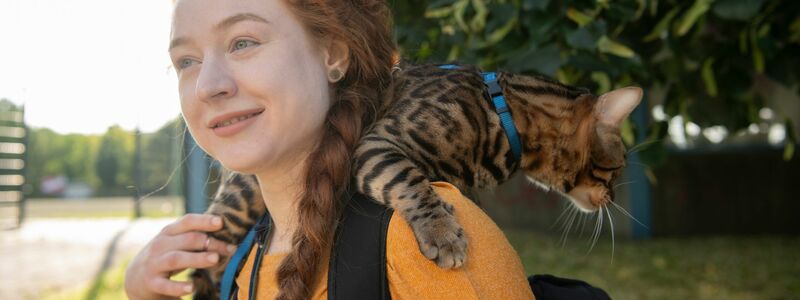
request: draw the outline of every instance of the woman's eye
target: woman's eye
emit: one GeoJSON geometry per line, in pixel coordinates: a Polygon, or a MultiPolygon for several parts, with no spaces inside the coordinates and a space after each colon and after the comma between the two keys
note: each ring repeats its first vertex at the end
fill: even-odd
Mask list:
{"type": "Polygon", "coordinates": [[[234,43],[233,48],[234,51],[243,49],[252,45],[256,45],[257,43],[253,41],[247,40],[239,40],[234,43]]]}
{"type": "Polygon", "coordinates": [[[181,58],[178,62],[178,69],[184,69],[190,66],[194,61],[194,60],[186,58],[182,59],[181,58]]]}

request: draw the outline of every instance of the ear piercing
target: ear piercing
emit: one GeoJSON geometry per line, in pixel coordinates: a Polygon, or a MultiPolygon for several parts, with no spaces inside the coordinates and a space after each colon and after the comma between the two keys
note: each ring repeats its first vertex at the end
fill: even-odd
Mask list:
{"type": "Polygon", "coordinates": [[[341,80],[344,75],[339,69],[333,69],[329,72],[328,77],[331,82],[336,82],[340,80],[341,80]]]}

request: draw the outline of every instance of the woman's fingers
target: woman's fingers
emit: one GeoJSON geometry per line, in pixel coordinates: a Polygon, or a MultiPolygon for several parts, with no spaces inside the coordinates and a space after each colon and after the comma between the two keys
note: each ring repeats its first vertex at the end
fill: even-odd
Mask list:
{"type": "Polygon", "coordinates": [[[173,281],[163,277],[151,277],[149,281],[146,284],[148,289],[159,294],[169,296],[178,297],[186,295],[192,293],[193,287],[191,283],[187,282],[177,281],[173,281]]]}
{"type": "Polygon", "coordinates": [[[186,232],[193,231],[198,231],[213,232],[222,229],[222,219],[218,216],[203,214],[186,214],[177,221],[166,226],[162,231],[168,235],[175,235],[186,232]]]}
{"type": "Polygon", "coordinates": [[[212,252],[199,252],[177,251],[172,251],[152,260],[152,266],[153,272],[170,274],[174,272],[183,270],[187,268],[193,268],[197,269],[202,268],[207,268],[215,265],[219,262],[220,256],[218,253],[212,252]]]}
{"type": "Polygon", "coordinates": [[[208,236],[208,241],[206,246],[206,240],[204,239],[199,246],[199,250],[216,252],[222,254],[227,255],[231,255],[235,253],[236,247],[235,245],[228,244],[222,241],[209,237],[208,236]]]}
{"type": "Polygon", "coordinates": [[[189,268],[206,268],[218,265],[222,255],[232,255],[235,251],[235,245],[230,245],[210,237],[207,232],[214,232],[223,228],[222,219],[218,216],[199,214],[188,214],[168,225],[141,250],[133,260],[126,270],[125,291],[130,299],[164,299],[163,295],[177,297],[191,293],[192,289],[191,283],[174,281],[170,280],[168,276],[189,268]]]}
{"type": "Polygon", "coordinates": [[[175,250],[198,251],[210,251],[225,255],[230,255],[234,253],[236,246],[228,244],[224,242],[211,237],[207,234],[200,232],[188,232],[173,236],[167,236],[162,239],[156,247],[165,251],[175,250]]]}

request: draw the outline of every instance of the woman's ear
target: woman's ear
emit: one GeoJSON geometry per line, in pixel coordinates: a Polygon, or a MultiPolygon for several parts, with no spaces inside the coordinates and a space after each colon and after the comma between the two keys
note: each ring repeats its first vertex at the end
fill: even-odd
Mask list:
{"type": "Polygon", "coordinates": [[[328,40],[323,51],[325,67],[327,72],[329,75],[329,81],[335,82],[344,77],[344,76],[348,69],[349,63],[349,48],[345,43],[338,40],[328,40]],[[330,74],[338,74],[339,74],[338,78],[331,78],[330,74]]]}

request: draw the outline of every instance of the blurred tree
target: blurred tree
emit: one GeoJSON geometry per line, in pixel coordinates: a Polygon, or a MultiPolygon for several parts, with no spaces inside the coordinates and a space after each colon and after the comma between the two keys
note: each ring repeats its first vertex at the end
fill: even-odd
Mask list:
{"type": "Polygon", "coordinates": [[[29,135],[28,148],[27,176],[26,181],[32,186],[31,196],[36,197],[42,196],[38,189],[44,177],[62,175],[67,177],[70,182],[81,181],[95,188],[99,187],[99,181],[95,173],[95,159],[101,137],[95,136],[86,136],[77,134],[61,135],[47,128],[27,128],[27,134],[29,135]]]}
{"type": "Polygon", "coordinates": [[[132,178],[131,164],[133,160],[134,136],[116,125],[110,127],[101,139],[96,161],[95,169],[101,183],[101,191],[116,195],[123,195],[128,194],[126,187],[133,183],[132,178]]]}
{"type": "MultiPolygon", "coordinates": [[[[434,0],[389,1],[395,13],[396,35],[403,57],[412,61],[461,62],[475,64],[487,70],[496,69],[548,75],[568,84],[588,87],[599,94],[620,86],[639,85],[646,90],[650,107],[661,104],[667,116],[682,116],[685,123],[691,121],[701,126],[724,125],[732,132],[760,121],[758,113],[763,106],[771,105],[788,130],[786,151],[792,151],[797,141],[794,131],[800,126],[800,107],[795,103],[775,103],[769,99],[772,93],[762,88],[770,84],[792,92],[797,100],[800,62],[800,2],[775,0],[702,0],[688,1],[666,0],[596,0],[434,0]]],[[[647,130],[649,140],[662,140],[667,131],[667,121],[650,123],[649,128],[625,127],[626,143],[644,143],[634,140],[633,130],[647,130]]]]}
{"type": "MultiPolygon", "coordinates": [[[[176,156],[171,154],[182,144],[182,137],[181,132],[182,128],[180,123],[183,118],[177,117],[164,125],[154,133],[145,135],[143,141],[144,147],[142,166],[144,175],[144,189],[145,193],[161,189],[158,194],[168,194],[171,190],[166,188],[166,185],[178,183],[175,177],[180,173],[177,165],[176,156]],[[170,180],[170,175],[174,176],[170,180]]],[[[174,191],[180,189],[171,189],[174,191]]]]}

